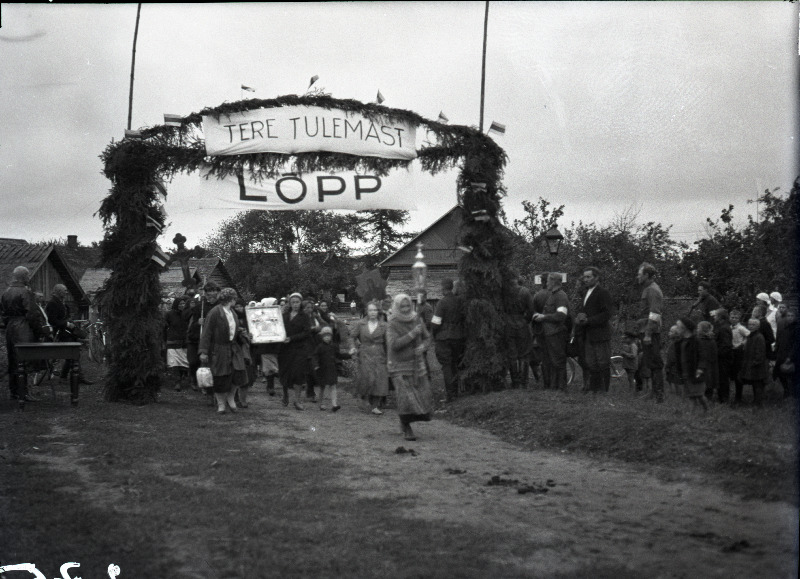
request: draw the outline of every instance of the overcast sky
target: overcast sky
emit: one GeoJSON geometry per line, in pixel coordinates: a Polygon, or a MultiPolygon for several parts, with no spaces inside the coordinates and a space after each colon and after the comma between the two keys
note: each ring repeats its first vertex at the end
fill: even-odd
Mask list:
{"type": "MultiPolygon", "coordinates": [[[[509,193],[504,205],[510,217],[520,217],[522,200],[543,197],[567,207],[561,226],[580,220],[602,224],[632,206],[640,210],[639,219],[673,226],[674,237],[691,242],[703,235],[703,221],[733,203],[741,219],[755,208],[745,203],[766,187],[788,191],[797,175],[798,5],[785,2],[689,2],[603,3],[491,2],[489,16],[485,111],[486,127],[493,120],[505,124],[508,132],[497,140],[510,156],[504,181],[509,193]]],[[[478,125],[484,3],[334,3],[143,5],[138,37],[132,127],[162,124],[164,112],[184,115],[241,98],[241,84],[256,87],[259,99],[305,92],[310,76],[319,74],[318,86],[335,97],[372,101],[380,89],[388,106],[411,110],[434,120],[442,110],[453,124],[478,125]]],[[[0,41],[0,236],[39,240],[77,234],[83,243],[102,239],[102,224],[93,216],[110,187],[98,157],[110,141],[122,138],[126,124],[136,5],[1,4],[0,41]]],[[[160,240],[165,248],[178,230],[195,245],[235,212],[206,208],[192,177],[178,177],[171,185],[167,208],[171,225],[160,240]]],[[[420,175],[416,188],[419,210],[413,212],[410,229],[421,230],[455,204],[455,173],[432,177],[420,175]]]]}

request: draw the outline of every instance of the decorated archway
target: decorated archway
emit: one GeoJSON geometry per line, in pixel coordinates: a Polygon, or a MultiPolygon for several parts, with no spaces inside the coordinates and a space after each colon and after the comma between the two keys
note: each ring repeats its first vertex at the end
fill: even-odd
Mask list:
{"type": "MultiPolygon", "coordinates": [[[[160,388],[160,264],[152,258],[157,249],[154,232],[164,228],[164,213],[158,208],[166,195],[163,183],[179,173],[202,171],[207,176],[220,179],[235,176],[255,182],[276,178],[289,167],[293,173],[360,171],[384,176],[417,160],[422,170],[432,174],[458,167],[457,189],[459,201],[468,217],[461,232],[460,244],[470,250],[461,258],[459,270],[465,288],[467,340],[463,377],[473,390],[485,391],[497,388],[505,374],[503,331],[508,309],[513,300],[507,261],[511,243],[501,232],[497,218],[504,192],[501,179],[506,161],[505,152],[490,138],[473,127],[449,125],[423,118],[414,112],[316,94],[301,96],[289,95],[267,100],[253,99],[224,104],[181,118],[170,118],[166,124],[144,129],[108,146],[102,154],[105,174],[113,185],[98,211],[107,232],[101,245],[105,265],[113,270],[106,284],[105,310],[110,348],[110,365],[105,394],[108,401],[127,401],[140,404],[154,401],[160,388]],[[234,131],[224,119],[250,112],[288,107],[316,107],[358,116],[377,123],[402,123],[425,130],[427,137],[423,145],[402,159],[326,150],[239,153],[232,151],[209,155],[202,130],[204,117],[234,131]]],[[[267,127],[258,127],[262,137],[267,127]]]]}

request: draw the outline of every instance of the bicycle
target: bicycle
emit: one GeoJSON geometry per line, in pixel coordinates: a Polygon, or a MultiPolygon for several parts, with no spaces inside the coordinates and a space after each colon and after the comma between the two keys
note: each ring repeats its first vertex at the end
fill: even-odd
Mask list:
{"type": "Polygon", "coordinates": [[[108,357],[105,326],[103,322],[98,320],[89,324],[87,327],[89,344],[88,342],[89,357],[93,362],[106,366],[108,361],[108,357]]]}
{"type": "MultiPolygon", "coordinates": [[[[616,356],[610,357],[611,378],[623,378],[626,374],[625,370],[622,365],[623,360],[622,356],[616,356]]],[[[567,357],[567,385],[571,385],[579,370],[579,364],[577,358],[571,357],[567,357]]]]}

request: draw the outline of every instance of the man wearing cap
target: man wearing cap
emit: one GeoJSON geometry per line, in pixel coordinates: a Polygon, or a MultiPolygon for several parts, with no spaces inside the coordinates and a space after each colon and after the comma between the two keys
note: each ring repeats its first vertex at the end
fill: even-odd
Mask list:
{"type": "Polygon", "coordinates": [[[192,388],[197,390],[197,380],[196,375],[200,364],[199,353],[198,351],[203,322],[210,311],[216,304],[220,288],[214,281],[208,281],[204,287],[204,296],[195,296],[186,309],[188,319],[187,336],[187,356],[189,364],[189,372],[192,388]]]}
{"type": "Polygon", "coordinates": [[[638,324],[643,335],[642,342],[642,354],[641,366],[651,369],[653,395],[657,403],[664,402],[664,377],[663,372],[664,364],[661,354],[660,335],[661,331],[663,306],[663,293],[653,279],[657,273],[655,268],[647,262],[643,262],[637,272],[637,281],[643,288],[641,299],[641,312],[638,324]]]}
{"type": "Polygon", "coordinates": [[[719,302],[710,292],[710,283],[700,280],[697,285],[698,299],[692,305],[689,311],[689,316],[694,322],[707,321],[714,321],[713,312],[721,307],[719,302]]]}
{"type": "Polygon", "coordinates": [[[18,363],[14,346],[18,343],[37,341],[44,333],[45,320],[36,304],[34,293],[28,286],[31,276],[30,272],[25,266],[18,266],[13,270],[11,283],[0,299],[0,314],[5,329],[8,364],[9,386],[11,399],[35,400],[27,391],[27,386],[24,381],[18,379],[16,372],[18,363]]]}
{"type": "Polygon", "coordinates": [[[548,273],[547,288],[549,294],[542,313],[535,313],[532,317],[533,322],[541,323],[544,340],[543,357],[543,375],[548,380],[546,386],[555,389],[566,389],[567,384],[566,363],[566,350],[569,333],[568,325],[569,317],[569,300],[562,288],[562,277],[560,273],[548,273]]]}

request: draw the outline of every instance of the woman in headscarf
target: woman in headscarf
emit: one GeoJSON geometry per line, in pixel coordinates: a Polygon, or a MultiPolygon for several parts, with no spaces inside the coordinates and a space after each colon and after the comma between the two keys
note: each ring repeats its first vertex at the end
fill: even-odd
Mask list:
{"type": "Polygon", "coordinates": [[[429,340],[429,334],[423,322],[414,311],[410,297],[405,294],[398,294],[393,301],[387,332],[387,368],[396,393],[397,407],[402,429],[406,440],[417,440],[410,424],[416,421],[430,421],[433,410],[433,400],[425,356],[429,340]]]}
{"type": "MultiPolygon", "coordinates": [[[[247,400],[250,387],[253,385],[257,376],[257,365],[256,360],[252,353],[250,341],[244,342],[244,340],[241,344],[245,357],[248,380],[246,384],[239,387],[237,394],[237,398],[238,406],[242,408],[248,408],[248,404],[247,400]]],[[[233,307],[233,309],[238,318],[240,327],[247,331],[248,335],[252,337],[252,335],[249,331],[244,300],[237,298],[233,307]]]]}
{"type": "Polygon", "coordinates": [[[235,398],[237,388],[247,384],[248,378],[246,369],[245,354],[242,344],[249,343],[249,337],[246,331],[240,326],[237,315],[232,309],[237,296],[236,291],[231,288],[225,288],[220,291],[217,305],[206,315],[198,349],[201,364],[209,365],[213,378],[213,387],[218,413],[223,415],[226,411],[226,403],[234,413],[237,409],[235,398]]]}
{"type": "Polygon", "coordinates": [[[283,405],[288,407],[289,399],[289,388],[295,388],[295,400],[294,405],[297,410],[305,410],[300,400],[302,392],[306,384],[309,364],[309,355],[311,343],[311,322],[307,315],[301,310],[303,296],[299,293],[294,293],[289,296],[289,308],[283,315],[284,328],[287,336],[279,354],[279,376],[283,390],[283,405]]]}

